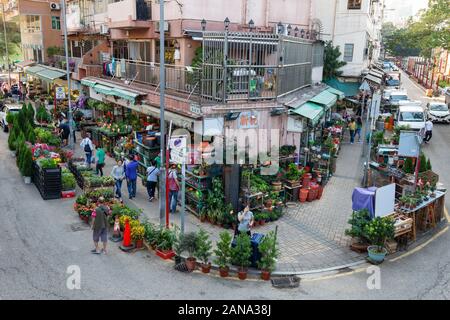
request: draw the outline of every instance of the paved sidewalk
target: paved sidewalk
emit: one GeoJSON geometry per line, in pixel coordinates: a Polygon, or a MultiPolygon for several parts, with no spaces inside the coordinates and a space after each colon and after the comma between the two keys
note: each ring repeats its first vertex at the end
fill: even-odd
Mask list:
{"type": "MultiPolygon", "coordinates": [[[[354,264],[364,259],[366,255],[361,255],[349,250],[350,239],[344,235],[344,230],[348,227],[347,222],[351,214],[351,195],[354,187],[360,184],[362,171],[361,156],[362,144],[356,143],[352,145],[344,142],[341,148],[337,164],[337,170],[326,186],[321,199],[310,203],[290,203],[284,216],[277,221],[256,227],[253,231],[264,234],[278,227],[278,238],[281,252],[277,266],[277,272],[286,273],[296,273],[340,267],[354,264]]],[[[149,202],[146,190],[139,178],[136,198],[129,200],[125,182],[122,190],[125,204],[143,209],[144,217],[155,223],[159,223],[159,201],[149,202]]],[[[186,232],[197,230],[201,227],[209,233],[213,242],[217,241],[220,232],[225,229],[206,223],[202,223],[190,213],[186,213],[185,226],[186,232]]],[[[114,159],[107,157],[104,171],[105,175],[109,175],[114,164],[114,159]]],[[[180,225],[180,213],[170,215],[171,222],[180,225]]],[[[80,157],[83,153],[77,143],[76,148],[76,154],[80,157]]],[[[82,140],[77,138],[78,143],[82,140]]],[[[350,140],[346,136],[346,141],[350,140]]]]}

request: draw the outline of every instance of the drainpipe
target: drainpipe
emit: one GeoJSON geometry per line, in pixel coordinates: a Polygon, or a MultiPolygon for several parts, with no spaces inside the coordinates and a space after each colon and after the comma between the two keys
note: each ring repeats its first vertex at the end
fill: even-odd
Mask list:
{"type": "Polygon", "coordinates": [[[270,0],[265,0],[265,26],[266,28],[269,27],[269,18],[270,4],[270,0]]]}

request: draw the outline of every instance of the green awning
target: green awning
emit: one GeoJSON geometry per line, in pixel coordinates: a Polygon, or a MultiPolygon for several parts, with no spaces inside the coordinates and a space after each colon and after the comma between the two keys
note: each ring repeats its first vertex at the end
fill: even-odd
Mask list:
{"type": "Polygon", "coordinates": [[[46,70],[39,71],[36,75],[41,78],[45,80],[52,81],[56,79],[64,77],[67,74],[64,72],[62,72],[54,70],[48,69],[44,69],[46,70]]]}
{"type": "Polygon", "coordinates": [[[323,91],[308,101],[313,102],[320,105],[323,105],[325,108],[327,110],[333,106],[337,101],[337,97],[336,95],[325,90],[326,91],[323,91]]]}
{"type": "Polygon", "coordinates": [[[85,85],[89,87],[94,87],[96,84],[96,82],[91,80],[83,79],[81,81],[82,86],[83,85],[85,85]]]}
{"type": "Polygon", "coordinates": [[[295,109],[292,112],[306,118],[310,119],[313,125],[317,124],[317,123],[324,114],[324,109],[321,105],[311,102],[306,102],[306,103],[295,109]]]}
{"type": "Polygon", "coordinates": [[[26,73],[32,75],[37,75],[38,72],[44,70],[45,70],[45,68],[40,66],[32,66],[28,68],[27,68],[25,72],[26,73]]]}
{"type": "Polygon", "coordinates": [[[341,100],[345,98],[345,94],[341,91],[333,88],[332,87],[328,87],[330,88],[327,88],[327,91],[338,96],[338,99],[341,100]]]}
{"type": "Polygon", "coordinates": [[[346,97],[351,97],[356,96],[359,92],[359,88],[360,84],[357,82],[341,82],[336,79],[337,78],[333,78],[323,81],[328,85],[344,93],[346,97]]]}
{"type": "Polygon", "coordinates": [[[92,88],[98,93],[101,93],[107,95],[114,95],[112,90],[114,89],[112,88],[104,85],[98,84],[94,84],[96,85],[92,88]]]}
{"type": "Polygon", "coordinates": [[[112,88],[112,94],[121,98],[132,101],[134,102],[135,100],[139,95],[138,93],[132,92],[127,90],[116,88],[112,88]]]}

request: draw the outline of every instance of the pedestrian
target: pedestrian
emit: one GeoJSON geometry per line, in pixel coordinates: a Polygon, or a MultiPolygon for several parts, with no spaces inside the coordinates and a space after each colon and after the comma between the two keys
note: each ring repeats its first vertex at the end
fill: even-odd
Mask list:
{"type": "Polygon", "coordinates": [[[358,116],[356,120],[356,125],[355,138],[357,134],[358,136],[358,142],[361,142],[361,135],[362,127],[363,123],[362,125],[362,120],[361,116],[358,116]]]}
{"type": "Polygon", "coordinates": [[[123,162],[121,159],[117,159],[117,163],[113,168],[110,175],[114,178],[115,184],[115,197],[119,199],[122,203],[122,195],[121,190],[123,181],[125,178],[125,170],[123,162]]]}
{"type": "Polygon", "coordinates": [[[76,131],[77,127],[75,119],[72,116],[72,120],[69,123],[70,128],[72,129],[73,141],[75,144],[76,142],[76,131]]]}
{"type": "Polygon", "coordinates": [[[61,119],[58,127],[59,129],[59,134],[62,140],[62,147],[64,147],[68,145],[68,141],[70,134],[70,128],[68,124],[65,120],[66,119],[61,119]]]}
{"type": "MultiPolygon", "coordinates": [[[[156,166],[159,170],[161,173],[161,156],[159,153],[153,160],[156,166]]],[[[156,185],[156,189],[159,199],[160,189],[160,177],[158,174],[158,180],[156,185]]]]}
{"type": "Polygon", "coordinates": [[[101,176],[102,178],[103,174],[103,169],[105,165],[105,152],[103,148],[101,147],[97,147],[96,150],[96,159],[97,157],[96,166],[96,174],[101,176]]]}
{"type": "Polygon", "coordinates": [[[155,194],[155,190],[158,180],[159,172],[160,172],[155,163],[151,161],[151,165],[147,168],[147,180],[146,185],[149,198],[149,201],[152,202],[154,198],[155,194]]]}
{"type": "Polygon", "coordinates": [[[85,153],[85,162],[89,169],[91,167],[92,159],[92,153],[94,149],[94,146],[91,139],[90,140],[90,135],[91,134],[87,133],[85,138],[81,141],[80,146],[83,149],[85,153]]]}
{"type": "Polygon", "coordinates": [[[250,209],[249,204],[247,204],[244,209],[244,210],[238,213],[238,219],[239,223],[238,228],[238,234],[245,233],[249,236],[251,236],[251,233],[250,228],[253,226],[254,222],[254,216],[252,212],[250,209]]]}
{"type": "Polygon", "coordinates": [[[178,182],[176,165],[174,164],[173,163],[168,173],[168,181],[167,181],[169,189],[169,201],[170,211],[171,213],[175,213],[176,211],[178,199],[178,193],[180,189],[179,180],[178,182]]]}
{"type": "Polygon", "coordinates": [[[424,142],[427,143],[431,140],[432,137],[433,123],[430,119],[428,119],[425,124],[425,135],[424,142]]]}
{"type": "Polygon", "coordinates": [[[99,254],[103,252],[105,254],[107,253],[106,249],[107,243],[108,216],[111,210],[104,204],[105,199],[103,197],[99,197],[98,201],[98,205],[92,214],[93,220],[92,228],[93,232],[93,239],[95,247],[91,252],[95,254],[99,254]],[[101,251],[99,251],[99,241],[102,241],[103,247],[101,251]]]}
{"type": "Polygon", "coordinates": [[[138,163],[134,157],[133,155],[129,155],[129,160],[125,166],[125,174],[127,181],[127,186],[129,195],[129,199],[135,198],[136,196],[136,187],[137,173],[138,163]]]}
{"type": "Polygon", "coordinates": [[[351,118],[350,123],[348,124],[350,136],[350,143],[353,144],[354,142],[355,135],[356,129],[356,123],[354,118],[351,118]]]}

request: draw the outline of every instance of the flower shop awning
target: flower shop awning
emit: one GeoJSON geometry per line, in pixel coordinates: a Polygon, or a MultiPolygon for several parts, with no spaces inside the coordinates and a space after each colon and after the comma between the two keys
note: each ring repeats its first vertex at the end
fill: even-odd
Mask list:
{"type": "Polygon", "coordinates": [[[95,84],[95,86],[93,88],[97,93],[101,93],[107,95],[113,95],[112,88],[101,84],[95,84]]]}
{"type": "Polygon", "coordinates": [[[82,79],[81,82],[82,85],[85,85],[89,87],[94,87],[97,82],[92,80],[86,79],[82,79]]]}
{"type": "Polygon", "coordinates": [[[16,63],[16,67],[17,66],[23,69],[26,67],[32,66],[36,64],[34,61],[27,60],[29,61],[23,61],[16,63]]]}
{"type": "Polygon", "coordinates": [[[126,89],[112,83],[106,82],[102,82],[95,79],[82,79],[80,84],[93,88],[94,91],[107,95],[111,95],[117,97],[130,101],[134,103],[137,97],[144,94],[126,89]]]}
{"type": "Polygon", "coordinates": [[[335,78],[330,79],[324,81],[324,82],[331,87],[340,91],[343,92],[346,97],[352,97],[357,95],[359,91],[359,86],[361,85],[357,82],[341,82],[335,78]]]}
{"type": "Polygon", "coordinates": [[[66,76],[66,72],[60,69],[49,67],[42,65],[35,65],[37,66],[33,66],[26,68],[25,73],[38,77],[44,80],[51,81],[66,76]]]}
{"type": "Polygon", "coordinates": [[[292,112],[306,118],[310,119],[313,125],[317,124],[317,123],[324,114],[324,109],[321,105],[311,102],[306,102],[306,103],[295,109],[292,112]]]}
{"type": "Polygon", "coordinates": [[[324,106],[326,111],[332,107],[337,101],[337,97],[336,94],[334,94],[326,90],[320,93],[308,101],[324,106]]]}
{"type": "Polygon", "coordinates": [[[329,92],[338,96],[338,99],[341,100],[345,98],[345,96],[344,92],[341,91],[331,87],[327,88],[326,90],[329,92]]]}

